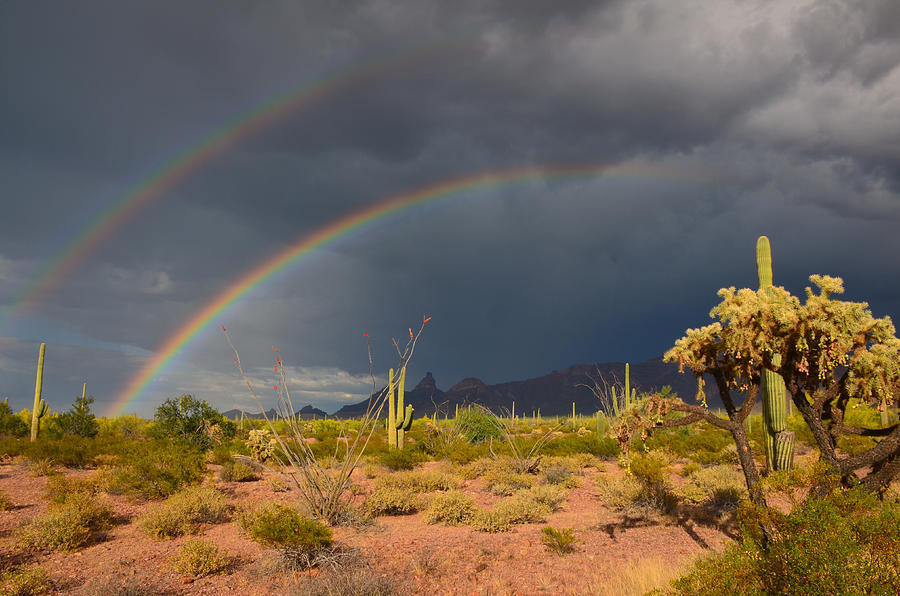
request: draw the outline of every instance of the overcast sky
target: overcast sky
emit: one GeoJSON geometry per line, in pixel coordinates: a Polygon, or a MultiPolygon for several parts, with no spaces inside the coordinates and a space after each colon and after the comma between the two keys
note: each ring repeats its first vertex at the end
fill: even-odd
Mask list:
{"type": "Polygon", "coordinates": [[[371,337],[379,380],[395,361],[391,340],[432,315],[409,371],[413,382],[430,370],[442,390],[469,376],[493,383],[534,377],[577,363],[644,360],[660,356],[688,328],[706,324],[720,286],[756,287],[754,242],[761,233],[771,237],[775,282],[801,295],[811,273],[843,276],[848,299],[869,301],[875,316],[900,315],[900,4],[894,0],[538,1],[513,0],[235,1],[6,0],[0,3],[0,393],[15,409],[31,407],[39,342],[47,342],[43,395],[54,410],[67,409],[86,380],[98,414],[106,413],[126,386],[172,335],[243,275],[324,226],[397,195],[481,173],[519,167],[606,164],[595,176],[531,178],[457,192],[365,225],[298,259],[216,317],[150,385],[130,410],[149,417],[164,398],[190,392],[221,409],[253,407],[217,324],[226,324],[264,398],[271,401],[273,344],[289,369],[296,407],[310,403],[329,412],[368,396],[371,387],[364,332],[371,337]],[[23,305],[19,299],[63,251],[155,174],[220,131],[293,92],[293,108],[249,127],[125,218],[40,298],[23,305]]]}

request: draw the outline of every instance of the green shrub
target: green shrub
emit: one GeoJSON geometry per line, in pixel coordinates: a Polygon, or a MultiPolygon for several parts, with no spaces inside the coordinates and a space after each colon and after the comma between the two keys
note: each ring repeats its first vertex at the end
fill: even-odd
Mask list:
{"type": "Polygon", "coordinates": [[[498,512],[491,509],[478,509],[469,522],[470,526],[479,531],[489,533],[502,533],[508,531],[511,526],[510,520],[502,511],[498,512]]]}
{"type": "Polygon", "coordinates": [[[403,449],[390,449],[378,455],[379,462],[393,470],[410,470],[414,468],[415,464],[427,460],[425,454],[420,450],[407,448],[403,449]]]}
{"type": "Polygon", "coordinates": [[[494,468],[485,473],[483,477],[485,484],[485,488],[490,492],[497,495],[510,495],[521,489],[533,486],[538,483],[538,478],[532,474],[522,473],[515,473],[501,470],[494,468]]]}
{"type": "Polygon", "coordinates": [[[112,512],[109,506],[88,493],[74,493],[69,495],[64,504],[52,504],[47,513],[37,516],[22,528],[20,536],[23,545],[65,551],[72,551],[82,546],[99,533],[109,528],[112,520],[112,512]]]}
{"type": "Polygon", "coordinates": [[[49,572],[41,567],[15,567],[2,572],[0,576],[0,594],[7,596],[28,596],[40,594],[50,591],[52,586],[49,572]]]}
{"type": "Polygon", "coordinates": [[[476,504],[473,498],[460,490],[451,490],[434,496],[430,501],[423,512],[423,520],[429,524],[441,524],[454,526],[467,524],[472,520],[477,510],[476,504]]]}
{"type": "Polygon", "coordinates": [[[158,438],[166,438],[186,441],[203,451],[223,441],[233,439],[236,431],[235,424],[214,409],[205,401],[198,400],[190,395],[181,395],[181,397],[168,399],[157,408],[151,433],[158,438]]]}
{"type": "Polygon", "coordinates": [[[260,477],[251,466],[241,462],[230,461],[223,466],[219,473],[220,479],[225,482],[241,482],[258,481],[260,477]]]}
{"type": "Polygon", "coordinates": [[[94,402],[93,396],[87,396],[83,399],[79,396],[69,411],[61,413],[55,418],[55,425],[62,435],[71,435],[83,437],[95,437],[99,432],[99,425],[94,415],[91,411],[90,405],[94,402]]]}
{"type": "Polygon", "coordinates": [[[545,526],[542,530],[541,541],[548,551],[561,555],[571,552],[575,550],[575,546],[580,540],[574,534],[573,528],[563,528],[558,530],[550,526],[545,526]]]}
{"type": "Polygon", "coordinates": [[[371,517],[383,515],[405,515],[414,513],[420,509],[422,505],[421,498],[417,492],[410,488],[379,486],[367,497],[364,506],[365,513],[371,517]]]}
{"type": "Polygon", "coordinates": [[[101,492],[101,483],[97,475],[93,475],[85,478],[75,478],[61,474],[56,474],[48,477],[44,495],[48,500],[54,503],[61,504],[65,503],[70,496],[85,493],[88,495],[95,495],[101,492]]]}
{"type": "Polygon", "coordinates": [[[530,488],[521,490],[517,494],[527,497],[547,506],[553,511],[557,510],[569,491],[565,487],[554,485],[536,485],[530,488]]]}
{"type": "Polygon", "coordinates": [[[738,518],[742,528],[742,540],[726,549],[723,554],[699,561],[688,574],[673,583],[673,593],[707,595],[726,593],[815,595],[822,594],[900,594],[900,506],[893,503],[880,503],[871,495],[858,491],[832,494],[824,499],[810,499],[787,515],[746,504],[739,509],[738,518]],[[764,550],[759,523],[764,520],[774,526],[776,536],[764,550]]]}
{"type": "Polygon", "coordinates": [[[495,416],[479,407],[466,407],[459,410],[458,414],[454,420],[454,424],[459,431],[465,436],[468,441],[475,443],[482,443],[492,438],[499,439],[503,437],[503,429],[495,416]]]}
{"type": "Polygon", "coordinates": [[[228,566],[228,559],[219,550],[215,544],[206,540],[197,539],[186,541],[181,547],[177,555],[170,560],[174,569],[180,573],[195,577],[201,577],[224,572],[228,566]]]}
{"type": "Polygon", "coordinates": [[[138,443],[134,452],[127,457],[119,457],[119,463],[110,479],[109,492],[123,493],[136,497],[148,499],[161,499],[175,493],[184,486],[201,480],[206,468],[201,452],[185,443],[170,441],[155,441],[143,443],[138,443]]]}
{"type": "Polygon", "coordinates": [[[8,404],[8,398],[4,401],[0,402],[0,436],[5,437],[22,437],[28,434],[28,426],[22,419],[13,413],[8,404]]]}
{"type": "Polygon", "coordinates": [[[174,537],[195,532],[201,524],[207,523],[212,524],[219,523],[227,517],[229,508],[226,497],[213,487],[208,485],[187,488],[171,496],[163,502],[152,508],[138,520],[139,525],[150,535],[158,539],[174,537]]]}
{"type": "Polygon", "coordinates": [[[705,465],[712,464],[737,464],[737,458],[733,448],[734,442],[729,432],[707,425],[693,427],[685,426],[674,429],[662,429],[654,432],[652,436],[643,444],[635,441],[635,448],[643,446],[652,451],[664,450],[679,456],[705,465]]]}
{"type": "Polygon", "coordinates": [[[239,512],[235,519],[240,528],[253,540],[267,546],[278,548],[311,552],[331,547],[332,543],[332,531],[320,522],[304,518],[296,509],[278,503],[270,502],[260,505],[256,510],[239,512]]]}
{"type": "Polygon", "coordinates": [[[548,456],[567,456],[581,454],[589,454],[604,458],[614,458],[620,454],[621,450],[615,438],[609,437],[599,437],[595,434],[580,436],[573,434],[559,437],[549,443],[543,448],[543,453],[548,456]]]}

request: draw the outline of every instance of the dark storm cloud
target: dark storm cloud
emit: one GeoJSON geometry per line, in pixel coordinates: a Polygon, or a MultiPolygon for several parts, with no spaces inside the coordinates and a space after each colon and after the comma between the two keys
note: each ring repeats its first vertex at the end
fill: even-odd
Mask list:
{"type": "MultiPolygon", "coordinates": [[[[893,261],[900,180],[900,41],[900,17],[895,1],[670,2],[380,1],[329,2],[7,2],[0,4],[0,79],[9,91],[0,96],[0,168],[5,194],[0,228],[0,298],[6,303],[74,235],[173,158],[275,98],[404,49],[408,58],[356,79],[251,134],[190,173],[116,231],[29,316],[10,327],[23,342],[54,330],[56,341],[89,344],[91,358],[117,370],[94,385],[107,401],[147,356],[116,355],[100,346],[153,350],[242,274],[327,223],[393,195],[476,172],[537,163],[634,163],[648,176],[505,185],[456,196],[367,227],[308,256],[222,315],[261,381],[274,342],[314,385],[303,395],[328,410],[364,394],[367,360],[361,332],[369,331],[381,369],[392,363],[390,337],[399,337],[425,313],[435,315],[414,363],[413,377],[432,369],[444,390],[466,375],[496,382],[535,375],[576,362],[657,357],[686,327],[705,324],[719,286],[755,284],[751,247],[759,233],[772,237],[778,282],[801,294],[811,272],[845,275],[850,298],[870,300],[876,315],[900,310],[893,261]],[[682,171],[685,181],[651,172],[682,171]]],[[[231,357],[218,334],[206,331],[150,391],[155,400],[180,389],[221,396],[225,408],[245,399],[230,367],[231,357]]],[[[17,344],[4,351],[0,366],[17,394],[28,395],[30,352],[17,344]]],[[[54,361],[65,378],[78,374],[72,362],[54,361]]]]}

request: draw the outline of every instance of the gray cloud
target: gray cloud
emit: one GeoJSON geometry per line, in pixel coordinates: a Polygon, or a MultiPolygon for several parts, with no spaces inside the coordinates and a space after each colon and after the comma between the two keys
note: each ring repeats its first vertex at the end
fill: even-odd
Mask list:
{"type": "MultiPolygon", "coordinates": [[[[413,378],[430,369],[443,389],[473,374],[491,382],[530,377],[577,362],[649,358],[661,354],[686,328],[704,323],[719,286],[755,284],[752,247],[758,234],[772,237],[777,281],[800,294],[810,272],[845,275],[849,298],[869,300],[876,315],[895,314],[900,306],[893,255],[900,186],[899,19],[896,2],[764,1],[492,2],[392,1],[319,2],[51,3],[37,1],[0,3],[0,78],[9,92],[0,96],[0,172],[5,188],[0,226],[0,306],[9,307],[25,286],[106,210],[152,182],[160,171],[277,98],[314,89],[338,76],[332,90],[253,130],[164,189],[103,242],[32,309],[0,320],[2,391],[25,403],[32,388],[35,341],[51,342],[55,380],[47,380],[55,408],[68,405],[67,387],[88,372],[99,404],[108,404],[154,351],[243,275],[325,225],[392,196],[481,172],[534,164],[632,164],[642,173],[510,183],[469,190],[376,221],[329,243],[269,279],[216,318],[231,328],[248,365],[263,372],[273,344],[295,365],[298,396],[329,410],[362,393],[368,365],[362,332],[371,334],[379,372],[394,363],[390,337],[401,337],[423,314],[434,315],[413,365],[413,378]]],[[[214,327],[202,331],[148,389],[137,409],[146,416],[166,396],[190,390],[226,409],[242,398],[223,339],[214,327]]]]}

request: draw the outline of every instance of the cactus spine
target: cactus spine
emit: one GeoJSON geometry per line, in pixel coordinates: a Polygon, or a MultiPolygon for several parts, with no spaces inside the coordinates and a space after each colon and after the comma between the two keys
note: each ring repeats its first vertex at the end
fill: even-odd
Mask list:
{"type": "MultiPolygon", "coordinates": [[[[790,469],[793,463],[794,432],[787,430],[787,416],[786,389],[783,378],[776,371],[762,367],[760,383],[763,405],[763,426],[768,466],[770,471],[790,469]]],[[[770,242],[766,236],[760,236],[757,241],[756,256],[759,284],[759,292],[765,292],[766,296],[773,296],[772,283],[773,279],[770,242]]],[[[773,354],[771,360],[773,366],[777,368],[781,366],[781,354],[773,354]]]]}
{"type": "Polygon", "coordinates": [[[36,378],[34,405],[32,412],[32,419],[30,440],[33,442],[37,439],[40,423],[40,419],[47,415],[49,409],[45,401],[41,398],[43,369],[46,345],[45,343],[41,343],[40,347],[36,378]]]}
{"type": "Polygon", "coordinates": [[[403,448],[405,441],[405,432],[411,428],[414,408],[411,404],[404,407],[405,387],[405,378],[406,368],[402,367],[399,372],[396,385],[394,381],[394,369],[389,369],[388,400],[388,419],[387,426],[389,447],[403,448]]]}

